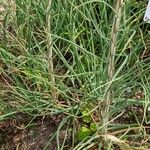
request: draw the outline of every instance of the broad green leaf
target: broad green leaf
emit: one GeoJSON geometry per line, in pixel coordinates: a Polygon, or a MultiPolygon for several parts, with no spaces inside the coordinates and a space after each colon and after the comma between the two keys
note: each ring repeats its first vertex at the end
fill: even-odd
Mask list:
{"type": "Polygon", "coordinates": [[[84,126],[82,126],[79,130],[77,136],[78,134],[77,139],[78,141],[82,141],[83,139],[87,137],[91,134],[91,130],[84,126]]]}
{"type": "Polygon", "coordinates": [[[91,123],[90,126],[90,130],[94,132],[97,130],[97,125],[95,123],[91,123]]]}

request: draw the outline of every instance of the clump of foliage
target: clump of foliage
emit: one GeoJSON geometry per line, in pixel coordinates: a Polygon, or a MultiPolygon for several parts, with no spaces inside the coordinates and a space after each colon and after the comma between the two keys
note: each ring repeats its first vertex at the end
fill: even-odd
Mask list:
{"type": "MultiPolygon", "coordinates": [[[[121,13],[120,23],[116,43],[116,52],[114,58],[114,74],[112,79],[108,81],[108,55],[110,48],[113,19],[116,14],[113,0],[100,1],[92,0],[91,1],[83,0],[78,1],[74,0],[69,0],[65,1],[55,0],[48,1],[44,0],[23,0],[25,1],[15,0],[13,4],[7,5],[3,4],[6,9],[3,14],[2,30],[0,48],[0,111],[1,115],[0,118],[2,121],[13,116],[19,112],[27,113],[34,116],[48,114],[50,115],[63,113],[68,117],[72,124],[72,149],[90,147],[94,147],[98,145],[99,141],[98,134],[101,138],[101,131],[103,126],[102,121],[104,117],[102,111],[105,107],[105,97],[110,85],[113,92],[113,96],[108,115],[107,133],[112,134],[116,137],[120,138],[134,147],[139,147],[138,143],[143,139],[148,140],[149,136],[148,126],[149,122],[150,81],[149,70],[150,63],[149,58],[149,25],[143,21],[144,12],[146,7],[146,2],[142,1],[125,1],[121,13]],[[135,95],[140,90],[142,95],[138,100],[135,95]],[[83,109],[87,104],[91,104],[92,108],[83,109]],[[94,118],[94,112],[99,119],[94,118]],[[133,136],[134,141],[129,142],[133,136]],[[79,119],[83,123],[81,125],[79,119]],[[75,142],[77,137],[78,142],[75,142]]],[[[110,148],[114,146],[109,135],[110,144],[110,148]]],[[[62,121],[58,130],[67,122],[62,121]]],[[[144,147],[150,146],[146,141],[144,147]]]]}

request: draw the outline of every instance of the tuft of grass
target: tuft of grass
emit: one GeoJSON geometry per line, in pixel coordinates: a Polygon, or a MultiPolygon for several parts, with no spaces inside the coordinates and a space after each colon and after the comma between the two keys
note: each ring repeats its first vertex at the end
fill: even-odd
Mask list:
{"type": "MultiPolygon", "coordinates": [[[[3,121],[14,116],[16,114],[22,112],[33,116],[58,115],[63,113],[67,116],[59,126],[57,131],[52,138],[57,138],[57,148],[62,150],[65,146],[65,139],[61,146],[59,139],[60,131],[69,119],[73,127],[71,130],[72,134],[72,149],[83,149],[94,147],[101,147],[103,142],[99,143],[100,139],[111,140],[109,134],[114,133],[121,133],[114,136],[132,147],[139,147],[135,141],[141,142],[140,137],[148,141],[149,137],[148,127],[150,122],[149,112],[150,102],[150,80],[149,71],[150,61],[149,57],[144,55],[149,52],[149,45],[147,45],[149,38],[149,25],[142,20],[145,9],[145,2],[141,1],[126,1],[123,8],[117,32],[118,38],[115,39],[115,47],[110,46],[113,27],[113,17],[115,13],[120,16],[115,9],[113,0],[108,0],[104,1],[100,0],[79,0],[81,1],[71,0],[64,1],[56,0],[51,0],[47,1],[43,0],[23,0],[25,1],[15,0],[12,5],[7,6],[4,1],[3,6],[5,10],[3,13],[2,28],[0,48],[0,120],[3,121]],[[91,117],[91,123],[96,123],[96,131],[78,143],[76,143],[76,134],[84,125],[89,126],[84,121],[83,107],[87,110],[86,115],[91,117]],[[104,102],[108,106],[108,102],[104,101],[110,85],[113,92],[113,97],[108,97],[112,102],[105,114],[103,112],[105,108],[104,102]],[[111,48],[116,50],[113,54],[113,63],[109,69],[115,68],[112,75],[108,74],[109,61],[111,56],[108,55],[111,48]],[[143,95],[140,99],[136,100],[135,95],[138,91],[142,91],[143,95]],[[107,134],[103,136],[101,130],[106,126],[107,134]],[[134,145],[128,141],[134,136],[133,140],[134,145]],[[135,128],[140,129],[136,132],[135,128]],[[134,132],[129,132],[133,129],[134,132]],[[104,121],[106,117],[107,121],[104,121]]],[[[140,144],[141,148],[144,145],[149,146],[148,142],[140,144]]],[[[110,147],[115,148],[113,141],[111,141],[110,147]]]]}

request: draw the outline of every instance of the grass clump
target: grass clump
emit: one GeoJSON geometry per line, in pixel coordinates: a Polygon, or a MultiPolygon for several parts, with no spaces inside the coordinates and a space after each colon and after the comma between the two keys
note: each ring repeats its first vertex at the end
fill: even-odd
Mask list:
{"type": "MultiPolygon", "coordinates": [[[[103,142],[99,143],[99,139],[111,141],[109,144],[109,148],[115,149],[113,142],[121,143],[123,145],[134,148],[139,147],[140,142],[141,148],[150,146],[148,143],[149,139],[149,133],[148,129],[149,123],[149,110],[150,84],[149,67],[150,63],[149,58],[149,25],[142,21],[145,9],[145,2],[141,1],[127,1],[121,4],[122,9],[117,11],[115,4],[112,0],[102,1],[90,0],[92,1],[82,0],[78,1],[74,0],[69,0],[65,1],[55,0],[48,1],[42,0],[23,1],[17,0],[7,5],[4,3],[3,19],[1,23],[2,30],[1,34],[0,53],[0,80],[1,84],[0,89],[0,102],[1,122],[21,112],[26,113],[34,117],[39,116],[64,114],[70,120],[72,137],[71,148],[75,150],[86,149],[94,147],[103,147],[103,142]],[[89,122],[84,122],[85,116],[89,116],[91,124],[96,124],[96,129],[77,144],[76,141],[76,133],[84,128],[83,123],[88,128],[89,122]],[[119,15],[119,23],[114,25],[113,17],[119,15]],[[109,53],[112,47],[116,50],[112,57],[109,53]],[[115,46],[111,45],[113,36],[115,36],[115,46]],[[110,66],[111,56],[114,63],[110,66]],[[113,72],[108,72],[108,68],[112,69],[113,66],[113,72]],[[106,97],[111,91],[113,96],[106,97]],[[117,35],[112,30],[117,29],[117,35]],[[129,142],[132,136],[134,141],[129,142]],[[142,139],[147,142],[141,143],[142,139]],[[102,132],[104,127],[106,132],[102,132]],[[85,109],[87,114],[83,113],[85,109]]],[[[57,132],[53,134],[57,141],[57,149],[63,149],[65,142],[61,145],[58,139],[61,130],[67,121],[64,119],[60,124],[57,132]]]]}

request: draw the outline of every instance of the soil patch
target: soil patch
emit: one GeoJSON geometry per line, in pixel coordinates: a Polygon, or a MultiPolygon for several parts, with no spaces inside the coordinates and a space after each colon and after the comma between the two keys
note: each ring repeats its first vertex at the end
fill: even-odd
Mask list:
{"type": "MultiPolygon", "coordinates": [[[[57,145],[56,134],[55,134],[64,116],[62,115],[56,116],[50,117],[52,116],[37,117],[34,119],[26,115],[20,114],[15,119],[11,119],[1,123],[0,126],[0,149],[3,150],[43,150],[44,148],[47,150],[57,150],[57,145]]],[[[71,134],[68,133],[67,129],[68,125],[65,125],[61,130],[59,134],[59,143],[61,146],[64,141],[64,149],[69,149],[69,145],[71,144],[71,134]]]]}

